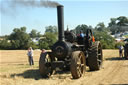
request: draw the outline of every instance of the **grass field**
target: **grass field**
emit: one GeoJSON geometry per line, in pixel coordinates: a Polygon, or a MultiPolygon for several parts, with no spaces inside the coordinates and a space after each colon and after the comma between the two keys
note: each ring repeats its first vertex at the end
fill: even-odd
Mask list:
{"type": "Polygon", "coordinates": [[[40,52],[42,51],[38,50],[35,50],[34,53],[34,61],[35,65],[30,67],[28,63],[27,50],[0,50],[0,85],[100,85],[111,85],[115,84],[116,85],[120,85],[124,84],[128,85],[128,61],[118,57],[118,50],[105,50],[103,51],[104,61],[103,68],[99,71],[91,72],[87,71],[83,77],[79,79],[75,80],[72,79],[70,72],[67,72],[57,73],[46,79],[42,78],[41,77],[39,73],[38,67],[40,52]]]}

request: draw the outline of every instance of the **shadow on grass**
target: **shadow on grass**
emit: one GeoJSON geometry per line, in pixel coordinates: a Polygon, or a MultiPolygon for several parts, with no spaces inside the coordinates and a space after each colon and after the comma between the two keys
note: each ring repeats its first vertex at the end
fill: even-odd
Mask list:
{"type": "Polygon", "coordinates": [[[120,57],[112,57],[110,58],[105,58],[105,60],[115,61],[118,60],[116,61],[123,60],[127,60],[123,57],[124,58],[120,57]]]}
{"type": "Polygon", "coordinates": [[[53,75],[52,79],[53,77],[54,79],[54,77],[58,79],[62,79],[71,78],[71,72],[69,71],[56,71],[53,75]]]}
{"type": "Polygon", "coordinates": [[[38,68],[37,70],[33,69],[32,70],[28,70],[22,73],[16,74],[11,74],[12,79],[13,78],[17,76],[18,76],[21,77],[19,76],[26,78],[32,78],[36,80],[38,80],[42,78],[40,74],[38,68]]]}
{"type": "Polygon", "coordinates": [[[55,70],[57,71],[53,74],[70,74],[70,70],[64,70],[66,71],[60,70],[55,70]]]}
{"type": "Polygon", "coordinates": [[[28,70],[22,73],[16,74],[11,74],[10,77],[13,78],[18,77],[16,76],[21,77],[28,79],[31,78],[36,80],[43,79],[47,79],[51,78],[54,79],[54,77],[60,79],[64,79],[68,77],[70,77],[70,74],[69,76],[70,72],[68,71],[56,71],[53,75],[53,76],[48,78],[48,77],[43,78],[40,74],[39,71],[39,69],[34,70],[36,69],[34,69],[30,69],[32,70],[28,70]],[[62,75],[63,74],[65,75],[62,75]]]}

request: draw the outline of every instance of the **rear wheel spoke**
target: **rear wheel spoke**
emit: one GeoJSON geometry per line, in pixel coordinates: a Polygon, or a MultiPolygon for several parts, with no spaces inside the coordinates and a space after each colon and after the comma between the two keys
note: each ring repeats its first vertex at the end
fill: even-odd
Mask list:
{"type": "Polygon", "coordinates": [[[101,53],[99,53],[98,56],[101,56],[101,53]]]}

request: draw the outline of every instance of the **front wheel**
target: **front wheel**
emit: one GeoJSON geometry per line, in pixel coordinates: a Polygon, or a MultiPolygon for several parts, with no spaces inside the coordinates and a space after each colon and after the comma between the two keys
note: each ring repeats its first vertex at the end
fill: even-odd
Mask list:
{"type": "Polygon", "coordinates": [[[50,64],[51,63],[51,59],[48,53],[41,53],[39,63],[39,70],[42,77],[50,77],[53,72],[52,68],[50,67],[52,66],[48,66],[45,64],[49,63],[50,64]]]}
{"type": "Polygon", "coordinates": [[[72,56],[70,68],[71,72],[73,78],[76,79],[80,78],[85,72],[86,68],[85,60],[85,56],[83,52],[79,51],[75,51],[74,53],[73,51],[71,58],[72,56]]]}

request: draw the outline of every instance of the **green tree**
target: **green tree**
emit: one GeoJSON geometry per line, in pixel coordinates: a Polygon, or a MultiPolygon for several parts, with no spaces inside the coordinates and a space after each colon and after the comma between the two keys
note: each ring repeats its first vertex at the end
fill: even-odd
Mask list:
{"type": "Polygon", "coordinates": [[[34,49],[38,49],[39,47],[37,44],[32,41],[30,41],[27,46],[30,47],[32,47],[34,49]]]}
{"type": "Polygon", "coordinates": [[[99,22],[95,28],[97,31],[107,31],[107,30],[103,22],[100,22],[100,24],[99,22]]]}
{"type": "Polygon", "coordinates": [[[93,29],[93,28],[90,24],[88,27],[89,29],[93,29]]]}
{"type": "Polygon", "coordinates": [[[45,33],[49,32],[52,33],[57,34],[58,31],[56,26],[50,26],[52,25],[45,27],[46,31],[45,29],[45,33]]]}
{"type": "Polygon", "coordinates": [[[34,49],[38,49],[39,48],[38,43],[38,41],[36,42],[32,41],[36,39],[38,40],[38,39],[42,36],[39,31],[38,33],[37,30],[33,29],[32,30],[29,34],[32,39],[31,40],[28,45],[30,48],[30,46],[34,49]]]}
{"type": "Polygon", "coordinates": [[[41,49],[45,48],[43,49],[50,49],[51,45],[52,47],[53,45],[57,40],[57,38],[55,34],[54,33],[46,32],[43,37],[43,38],[39,40],[39,48],[41,49]]]}
{"type": "Polygon", "coordinates": [[[12,49],[24,49],[28,48],[28,44],[30,40],[30,38],[29,34],[26,33],[26,27],[23,27],[19,28],[15,28],[11,34],[9,38],[10,41],[11,39],[12,49]]]}
{"type": "Polygon", "coordinates": [[[117,18],[111,18],[110,20],[109,27],[114,26],[118,23],[116,23],[117,18]]]}
{"type": "Polygon", "coordinates": [[[117,25],[122,26],[126,26],[124,25],[128,24],[128,17],[122,16],[121,16],[117,18],[117,22],[118,20],[117,25]]]}
{"type": "Polygon", "coordinates": [[[37,30],[33,29],[32,30],[30,33],[30,37],[32,38],[36,38],[37,36],[37,30]]]}
{"type": "Polygon", "coordinates": [[[88,26],[84,24],[80,25],[79,25],[73,30],[77,33],[75,34],[79,34],[81,30],[83,33],[86,33],[86,31],[88,28],[88,26]]]}
{"type": "Polygon", "coordinates": [[[118,32],[123,32],[128,31],[127,27],[128,29],[128,17],[122,16],[120,16],[116,18],[112,18],[111,17],[110,22],[108,26],[110,30],[112,33],[113,34],[117,33],[118,32]]]}
{"type": "Polygon", "coordinates": [[[9,40],[5,39],[4,40],[0,40],[0,49],[10,49],[11,47],[11,42],[10,44],[9,40]]]}
{"type": "Polygon", "coordinates": [[[37,32],[37,37],[41,37],[42,36],[40,32],[37,32]]]}
{"type": "Polygon", "coordinates": [[[95,30],[94,35],[96,41],[100,41],[103,49],[114,49],[115,47],[115,42],[114,38],[113,38],[105,32],[97,31],[96,32],[95,30]]]}

